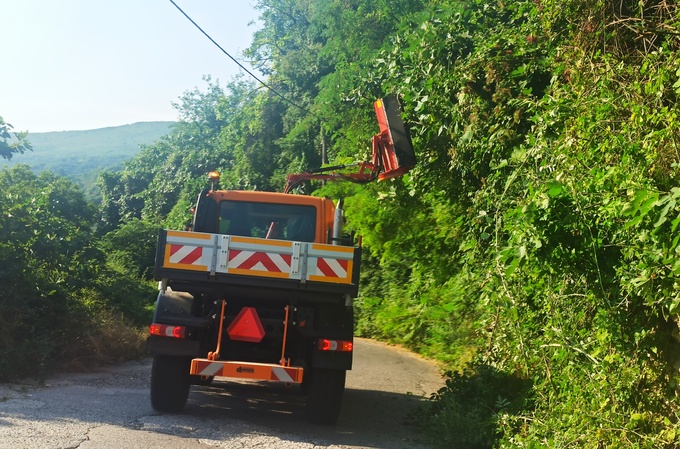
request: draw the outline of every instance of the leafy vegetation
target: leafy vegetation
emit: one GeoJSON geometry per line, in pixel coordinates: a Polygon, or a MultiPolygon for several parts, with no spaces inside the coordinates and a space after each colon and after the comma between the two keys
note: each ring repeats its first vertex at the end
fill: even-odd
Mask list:
{"type": "Polygon", "coordinates": [[[142,354],[143,348],[142,335],[134,328],[149,320],[149,307],[153,298],[153,288],[133,276],[108,265],[104,251],[97,246],[92,227],[96,211],[95,207],[87,203],[81,190],[71,182],[48,171],[36,176],[25,164],[0,171],[0,278],[3,288],[0,292],[0,345],[3,349],[0,359],[0,381],[11,378],[43,376],[56,366],[73,368],[92,366],[105,361],[124,359],[142,354]]]}
{"type": "Polygon", "coordinates": [[[22,154],[28,150],[32,150],[31,144],[27,141],[26,137],[27,133],[23,132],[16,132],[12,131],[13,127],[11,124],[5,122],[1,116],[0,119],[0,156],[5,159],[10,160],[14,154],[22,154]]]}
{"type": "MultiPolygon", "coordinates": [[[[262,25],[248,53],[268,75],[269,84],[291,101],[237,77],[223,88],[207,77],[205,90],[188,91],[178,105],[181,121],[169,134],[143,150],[119,171],[104,172],[98,179],[103,201],[97,227],[80,215],[55,216],[55,229],[79,229],[80,246],[93,250],[92,263],[80,263],[86,256],[56,237],[37,250],[30,232],[6,241],[5,260],[26,259],[3,267],[42,266],[41,271],[23,269],[20,294],[35,299],[34,319],[10,321],[16,325],[44,320],[44,302],[55,308],[61,301],[41,301],[109,270],[139,279],[149,275],[150,256],[144,250],[158,226],[181,228],[209,170],[220,170],[223,188],[281,190],[286,174],[317,166],[367,159],[369,138],[377,132],[371,102],[389,92],[400,93],[420,163],[405,177],[362,187],[351,185],[304,186],[312,194],[346,198],[348,225],[364,237],[363,285],[357,305],[358,333],[401,343],[445,362],[451,370],[446,384],[417,420],[440,447],[677,447],[678,441],[680,270],[680,125],[677,100],[680,93],[680,11],[674,3],[649,1],[543,0],[489,1],[261,0],[262,25]],[[54,253],[55,267],[32,255],[54,253]],[[94,234],[102,236],[100,245],[86,238],[94,234]]],[[[23,195],[4,193],[3,220],[30,220],[36,188],[23,195]]],[[[114,297],[88,286],[97,302],[132,317],[139,316],[124,295],[114,297]]],[[[31,178],[25,170],[2,173],[50,186],[60,178],[31,178]]]]}
{"type": "Polygon", "coordinates": [[[0,348],[0,381],[24,377],[42,377],[55,368],[87,368],[143,355],[145,334],[138,329],[149,322],[154,290],[148,281],[151,277],[150,267],[153,263],[156,226],[131,222],[100,238],[102,231],[96,232],[98,209],[87,200],[81,187],[74,183],[76,179],[82,182],[105,166],[112,166],[136,153],[138,144],[148,139],[153,140],[169,129],[169,123],[139,124],[101,130],[34,134],[29,144],[27,133],[14,133],[10,125],[0,119],[0,154],[6,159],[21,155],[0,171],[0,279],[4,287],[0,293],[0,348]],[[33,169],[43,171],[37,176],[28,165],[15,162],[33,161],[33,169]],[[68,174],[71,179],[55,175],[49,168],[68,174]]]}

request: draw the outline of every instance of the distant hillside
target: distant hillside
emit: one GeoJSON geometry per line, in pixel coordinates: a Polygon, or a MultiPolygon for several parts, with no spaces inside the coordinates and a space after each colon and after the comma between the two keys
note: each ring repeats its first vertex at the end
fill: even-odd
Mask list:
{"type": "Polygon", "coordinates": [[[162,136],[167,134],[174,122],[142,122],[134,124],[90,130],[37,133],[29,133],[28,138],[33,147],[33,151],[15,155],[9,163],[3,161],[2,166],[13,165],[21,163],[30,165],[34,171],[51,170],[59,174],[67,176],[73,175],[94,169],[101,169],[115,167],[138,153],[140,145],[152,143],[162,136]]]}
{"type": "Polygon", "coordinates": [[[99,195],[91,189],[95,180],[100,171],[121,168],[123,161],[130,159],[138,153],[141,145],[150,144],[167,134],[174,122],[141,122],[134,124],[90,130],[37,133],[29,133],[28,138],[33,147],[33,151],[15,155],[10,162],[0,162],[0,168],[20,164],[29,164],[36,173],[47,169],[67,177],[81,184],[91,198],[95,198],[99,195]]]}

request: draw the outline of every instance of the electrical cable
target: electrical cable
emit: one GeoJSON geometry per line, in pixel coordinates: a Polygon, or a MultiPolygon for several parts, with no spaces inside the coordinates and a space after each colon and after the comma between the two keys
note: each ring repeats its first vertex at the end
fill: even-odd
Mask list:
{"type": "Polygon", "coordinates": [[[266,88],[286,102],[291,105],[310,115],[315,116],[312,112],[292,101],[260,79],[245,67],[237,60],[233,57],[223,48],[205,31],[186,13],[176,4],[174,0],[169,0],[185,17],[187,19],[220,50],[243,70],[262,85],[262,86],[266,88]]]}
{"type": "MultiPolygon", "coordinates": [[[[185,12],[176,4],[174,0],[169,0],[182,15],[187,19],[204,35],[218,48],[244,71],[258,82],[264,87],[289,104],[314,117],[318,117],[314,113],[292,101],[260,79],[245,67],[225,50],[185,12]]],[[[328,177],[339,179],[343,179],[354,183],[363,184],[371,182],[378,178],[379,173],[382,171],[382,161],[379,160],[377,166],[373,166],[369,176],[362,178],[340,173],[333,173],[328,177]]],[[[299,186],[305,181],[314,179],[313,173],[330,170],[343,167],[335,166],[333,167],[327,167],[315,170],[309,173],[305,173],[297,180],[288,182],[285,191],[287,192],[299,186]]]]}

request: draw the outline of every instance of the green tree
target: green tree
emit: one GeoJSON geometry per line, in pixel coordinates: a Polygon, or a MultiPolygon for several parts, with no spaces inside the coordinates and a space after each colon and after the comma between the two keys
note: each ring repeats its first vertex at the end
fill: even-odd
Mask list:
{"type": "Polygon", "coordinates": [[[105,235],[99,245],[107,254],[107,261],[119,271],[130,276],[151,280],[153,276],[153,270],[156,253],[156,248],[159,226],[136,219],[133,219],[105,235]]]}
{"type": "Polygon", "coordinates": [[[153,291],[139,282],[109,270],[106,265],[106,254],[98,248],[92,229],[96,209],[85,200],[83,192],[72,182],[48,172],[35,175],[24,164],[0,171],[0,280],[4,288],[0,292],[0,325],[3,331],[0,336],[0,379],[5,380],[28,372],[43,375],[58,365],[99,362],[127,354],[134,356],[141,354],[141,342],[138,332],[129,325],[132,320],[145,321],[148,317],[142,297],[153,298],[153,291]],[[108,335],[106,330],[116,328],[118,335],[108,335]]]}
{"type": "Polygon", "coordinates": [[[1,116],[0,119],[0,156],[7,160],[11,159],[14,154],[22,154],[26,151],[33,151],[30,143],[26,137],[28,133],[26,132],[14,132],[11,124],[5,122],[1,116]]]}

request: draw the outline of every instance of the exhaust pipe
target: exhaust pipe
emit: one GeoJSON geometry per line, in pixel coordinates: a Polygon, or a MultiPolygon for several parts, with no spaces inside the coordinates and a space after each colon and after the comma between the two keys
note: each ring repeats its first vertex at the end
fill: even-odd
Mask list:
{"type": "Polygon", "coordinates": [[[344,222],[345,221],[343,208],[344,202],[342,198],[338,200],[335,211],[333,227],[332,242],[333,245],[340,245],[342,237],[344,222]]]}

